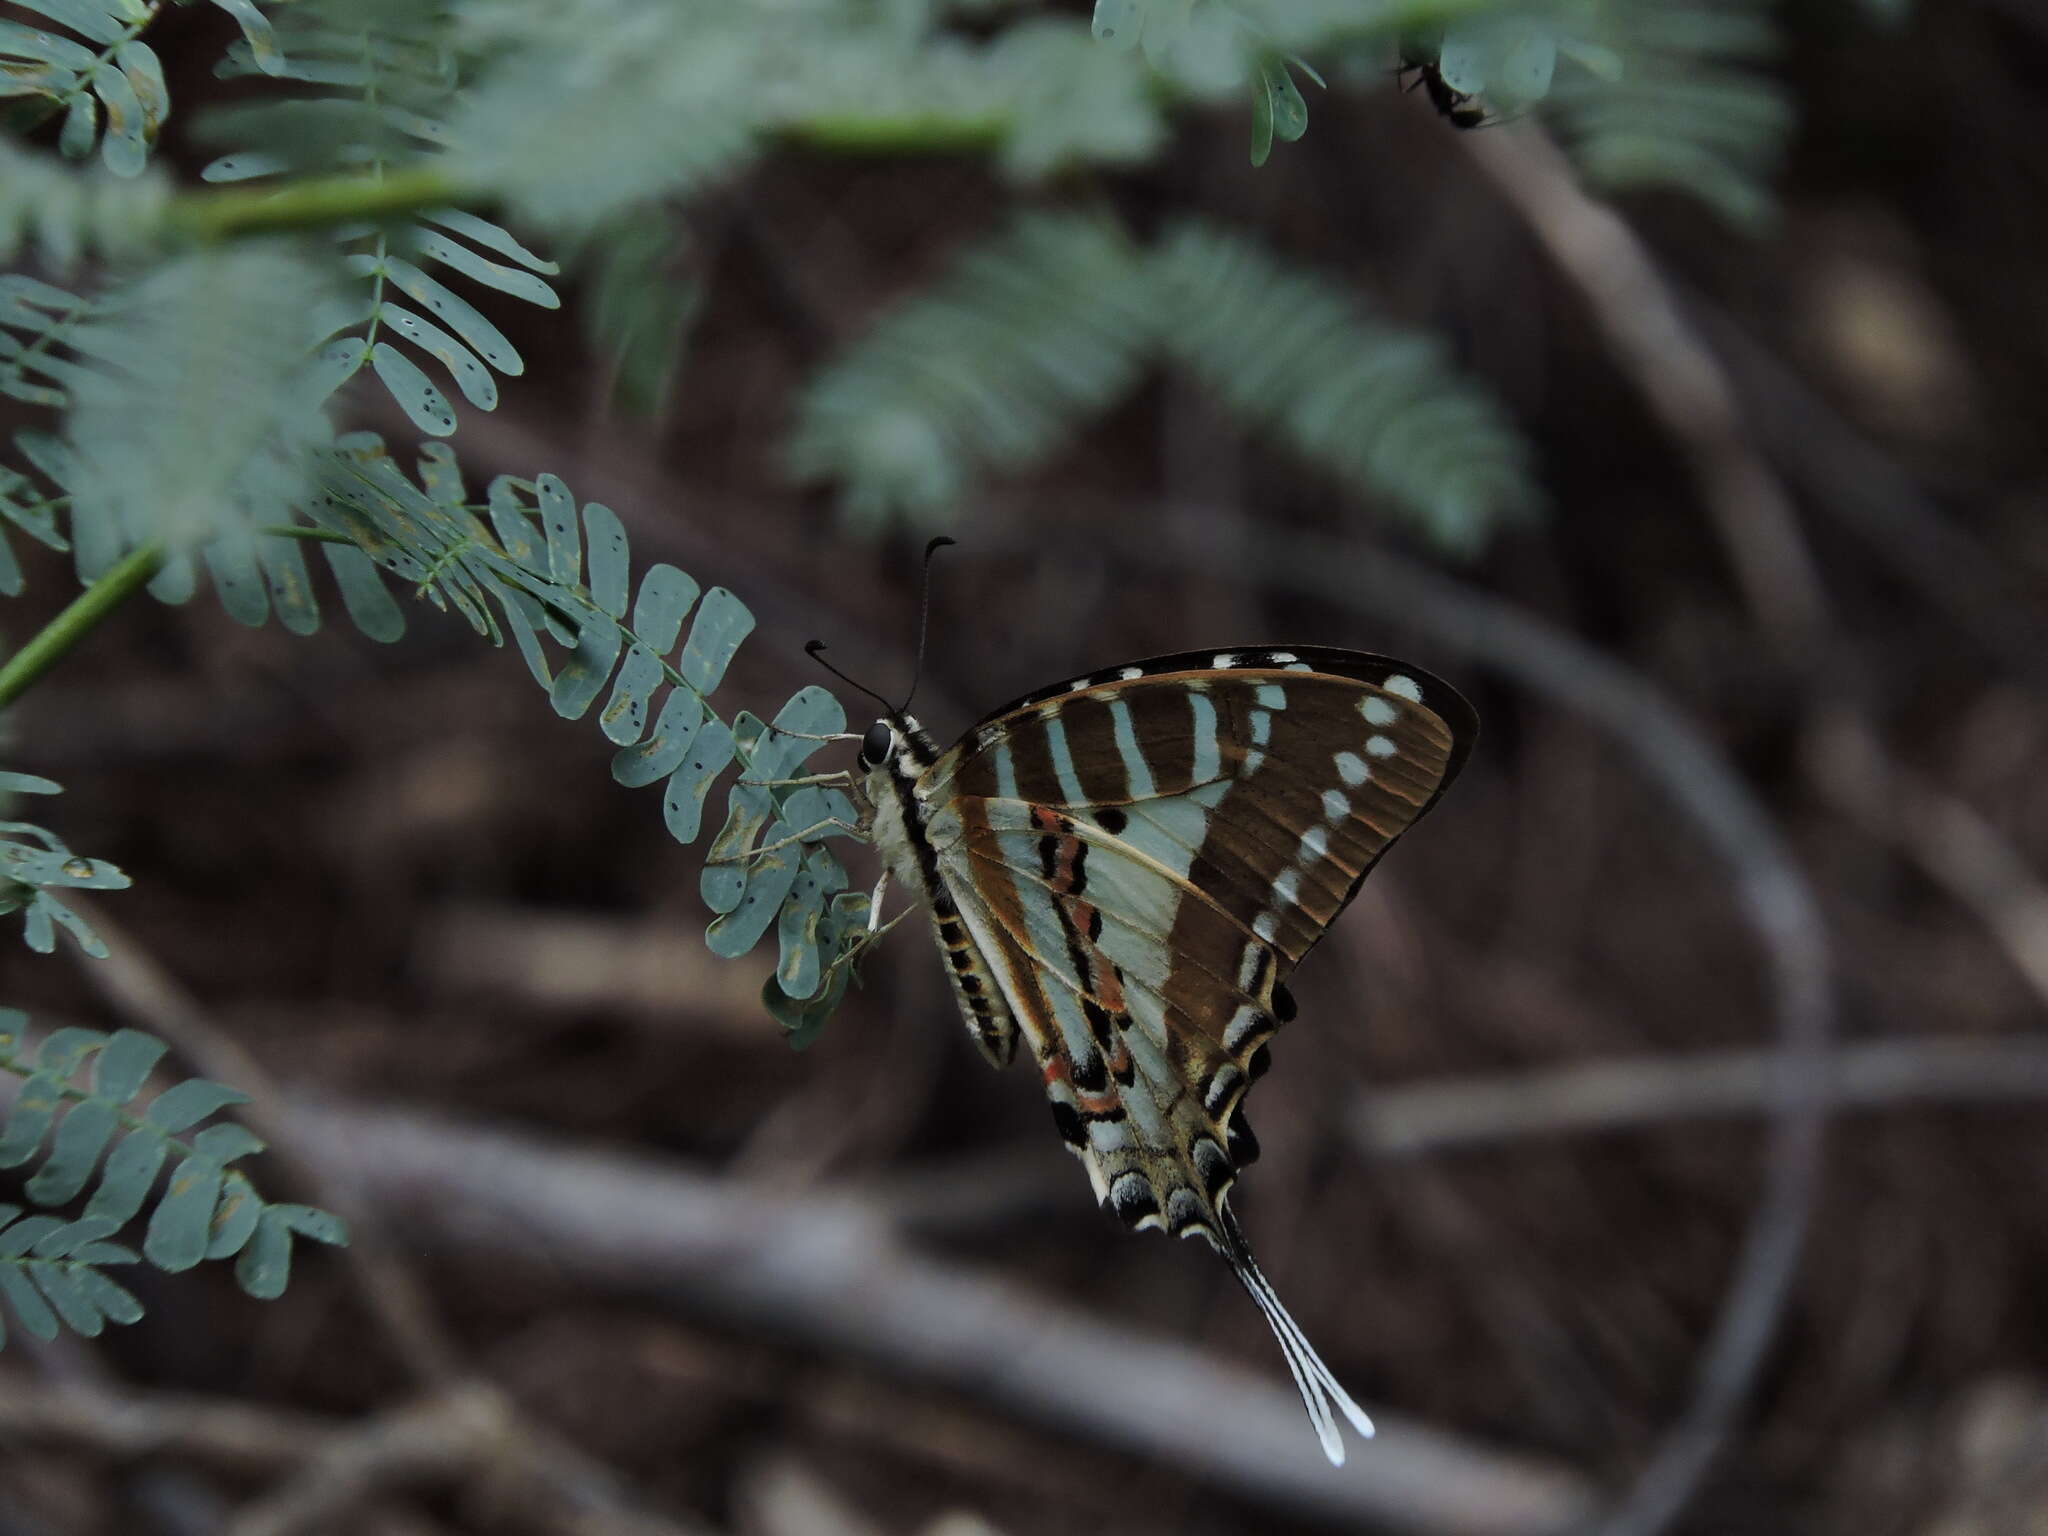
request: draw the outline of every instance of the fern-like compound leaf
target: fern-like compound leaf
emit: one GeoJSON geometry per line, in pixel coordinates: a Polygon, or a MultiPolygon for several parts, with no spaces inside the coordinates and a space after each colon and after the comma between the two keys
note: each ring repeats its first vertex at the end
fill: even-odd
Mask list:
{"type": "Polygon", "coordinates": [[[1569,56],[1588,58],[1588,46],[1612,62],[1605,68],[1560,70],[1552,95],[1560,139],[1591,180],[1608,188],[1677,187],[1701,199],[1735,223],[1756,229],[1769,218],[1774,202],[1771,186],[1795,118],[1782,87],[1766,72],[1783,47],[1767,0],[1669,0],[1665,3],[1613,7],[1606,27],[1559,45],[1569,56]]]}
{"type": "Polygon", "coordinates": [[[976,248],[935,288],[908,303],[813,379],[787,453],[798,476],[837,481],[849,519],[866,527],[897,518],[933,526],[946,520],[983,475],[1036,466],[1127,393],[1148,363],[1162,357],[1194,374],[1240,421],[1273,433],[1359,493],[1404,514],[1448,549],[1469,552],[1534,499],[1524,442],[1484,392],[1458,377],[1433,341],[1371,318],[1353,297],[1314,275],[1289,270],[1249,239],[1187,225],[1150,253],[1084,218],[1040,216],[976,248]]]}
{"type": "Polygon", "coordinates": [[[0,1168],[33,1167],[21,1190],[35,1205],[58,1208],[85,1199],[82,1216],[21,1215],[17,1206],[0,1207],[0,1293],[26,1331],[48,1338],[59,1321],[82,1333],[95,1333],[106,1321],[132,1322],[142,1311],[127,1292],[97,1272],[100,1266],[138,1262],[136,1253],[108,1240],[145,1216],[141,1256],[165,1271],[180,1271],[206,1260],[244,1259],[237,1272],[252,1295],[271,1296],[281,1290],[293,1234],[332,1244],[347,1241],[339,1219],[307,1207],[266,1203],[237,1164],[262,1150],[263,1142],[237,1123],[207,1121],[247,1097],[225,1085],[197,1078],[173,1084],[139,1104],[167,1050],[161,1041],[137,1031],[57,1030],[31,1050],[24,1013],[0,1009],[0,1071],[23,1080],[0,1134],[0,1168]]]}
{"type": "MultiPolygon", "coordinates": [[[[337,231],[358,290],[322,312],[316,326],[324,346],[315,377],[323,398],[366,367],[420,430],[442,437],[458,426],[442,379],[478,410],[496,408],[499,376],[523,373],[524,361],[496,324],[439,273],[542,307],[557,308],[560,300],[544,278],[559,270],[500,226],[471,213],[447,208],[397,228],[349,226],[337,231]],[[439,365],[438,374],[420,367],[415,352],[439,365]]],[[[263,143],[264,149],[220,156],[201,172],[208,181],[245,181],[298,168],[381,176],[394,167],[439,154],[452,140],[444,115],[452,107],[459,69],[444,27],[432,13],[383,5],[308,5],[278,17],[277,53],[267,62],[253,42],[232,49],[220,72],[228,76],[266,74],[318,91],[213,116],[206,127],[211,138],[263,143]]]]}
{"type": "Polygon", "coordinates": [[[857,815],[843,791],[801,782],[804,761],[846,727],[842,706],[823,688],[800,689],[767,725],[744,712],[729,723],[710,704],[755,620],[744,603],[724,587],[703,590],[687,573],[657,562],[635,578],[627,529],[608,507],[579,501],[558,476],[497,477],[476,504],[447,445],[427,444],[414,479],[401,471],[375,435],[355,433],[315,458],[316,491],[304,508],[319,527],[346,537],[354,550],[434,604],[455,611],[495,645],[510,639],[559,714],[581,719],[605,696],[599,727],[617,747],[612,774],[622,785],[662,785],[663,823],[679,843],[695,842],[720,776],[738,764],[724,830],[713,846],[703,892],[715,915],[708,942],[721,955],[743,954],[774,928],[784,949],[782,973],[811,993],[822,983],[822,962],[799,953],[805,944],[836,945],[837,929],[822,915],[781,921],[787,903],[813,899],[797,878],[806,869],[835,892],[845,881],[821,839],[848,833],[857,815]]]}
{"type": "Polygon", "coordinates": [[[324,429],[304,390],[305,316],[323,297],[324,270],[288,246],[257,242],[170,262],[91,305],[81,317],[55,316],[50,328],[80,361],[59,379],[70,401],[60,448],[41,448],[24,434],[16,442],[71,499],[72,542],[81,580],[94,580],[130,549],[153,542],[172,556],[152,591],[166,601],[188,596],[195,583],[188,553],[245,510],[239,483],[263,454],[284,449],[267,473],[285,473],[302,461],[301,447],[324,429]]]}
{"type": "Polygon", "coordinates": [[[964,254],[947,277],[898,309],[810,381],[786,453],[796,477],[839,484],[844,515],[858,527],[872,529],[899,518],[925,528],[945,524],[983,475],[1025,468],[1051,457],[1090,419],[1109,409],[1136,385],[1152,343],[1141,254],[1113,229],[1082,215],[1031,216],[964,254]]]}
{"type": "Polygon", "coordinates": [[[0,18],[0,89],[7,95],[27,98],[36,106],[29,118],[65,114],[59,149],[69,158],[84,159],[98,146],[103,165],[118,177],[140,176],[171,107],[160,60],[140,36],[160,7],[137,0],[19,0],[20,7],[44,17],[44,25],[34,27],[0,18]]]}
{"type": "Polygon", "coordinates": [[[23,1215],[19,1206],[0,1204],[0,1298],[7,1306],[0,1310],[0,1345],[6,1340],[4,1314],[10,1312],[23,1331],[46,1342],[57,1337],[60,1323],[85,1337],[96,1337],[108,1323],[129,1324],[140,1318],[143,1309],[134,1296],[101,1272],[106,1266],[136,1263],[136,1256],[124,1247],[103,1241],[112,1229],[103,1221],[91,1218],[68,1222],[46,1215],[23,1215]]]}
{"type": "Polygon", "coordinates": [[[1154,256],[1160,338],[1167,355],[1207,385],[1236,417],[1275,433],[1303,456],[1360,494],[1404,515],[1450,553],[1474,553],[1499,523],[1524,513],[1535,497],[1526,444],[1486,393],[1457,375],[1435,341],[1370,317],[1352,296],[1313,274],[1288,269],[1251,239],[1191,223],[1170,234],[1154,256]]]}

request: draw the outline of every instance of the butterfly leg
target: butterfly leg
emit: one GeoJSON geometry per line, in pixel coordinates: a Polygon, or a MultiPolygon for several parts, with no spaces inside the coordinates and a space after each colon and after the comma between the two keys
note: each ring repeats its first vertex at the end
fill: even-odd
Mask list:
{"type": "Polygon", "coordinates": [[[741,778],[735,782],[747,787],[799,787],[831,784],[838,787],[851,788],[854,775],[848,770],[790,778],[763,779],[741,778]]]}
{"type": "Polygon", "coordinates": [[[880,897],[887,882],[887,875],[879,882],[871,902],[869,927],[861,935],[830,963],[821,980],[829,980],[832,972],[842,965],[857,962],[861,955],[914,911],[915,907],[907,906],[886,923],[877,923],[880,897]]]}
{"type": "MultiPolygon", "coordinates": [[[[776,851],[801,842],[812,840],[827,829],[834,829],[847,835],[858,837],[863,837],[863,830],[858,826],[838,818],[827,818],[803,829],[770,843],[748,850],[745,856],[751,858],[776,851]]],[[[734,859],[709,861],[712,862],[738,862],[734,859]]]]}

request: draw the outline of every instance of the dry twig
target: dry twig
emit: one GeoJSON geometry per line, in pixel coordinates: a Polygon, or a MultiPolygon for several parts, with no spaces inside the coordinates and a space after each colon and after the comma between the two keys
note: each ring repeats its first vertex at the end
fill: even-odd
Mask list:
{"type": "MultiPolygon", "coordinates": [[[[1409,1157],[1539,1136],[1582,1134],[1770,1112],[1776,1094],[1774,1056],[1770,1051],[1731,1051],[1636,1060],[1610,1060],[1544,1071],[1421,1084],[1378,1091],[1360,1098],[1351,1115],[1351,1137],[1362,1152],[1375,1157],[1409,1157]]],[[[2048,1048],[2030,1041],[1924,1038],[1845,1046],[1826,1058],[1821,1069],[1821,1090],[1835,1109],[1865,1109],[1955,1103],[2000,1105],[2048,1098],[2048,1048]]]]}
{"type": "Polygon", "coordinates": [[[954,1390],[1073,1435],[1170,1464],[1273,1507],[1441,1536],[1547,1536],[1580,1523],[1589,1508],[1589,1488],[1571,1469],[1486,1448],[1381,1414],[1379,1438],[1342,1470],[1330,1467],[1304,1433],[1294,1393],[1191,1350],[1095,1321],[1001,1283],[911,1254],[863,1207],[765,1195],[664,1165],[419,1117],[298,1102],[292,1119],[323,1158],[347,1169],[410,1242],[502,1265],[528,1252],[582,1291],[654,1298],[750,1331],[779,1335],[954,1390]]]}

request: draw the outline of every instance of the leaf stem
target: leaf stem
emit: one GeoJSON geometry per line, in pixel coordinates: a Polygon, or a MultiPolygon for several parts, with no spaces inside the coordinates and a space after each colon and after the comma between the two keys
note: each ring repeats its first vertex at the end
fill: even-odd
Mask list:
{"type": "Polygon", "coordinates": [[[358,541],[348,535],[330,530],[302,525],[263,525],[257,531],[264,535],[309,541],[342,544],[360,548],[358,541]]]}
{"type": "Polygon", "coordinates": [[[915,112],[896,114],[822,114],[784,125],[784,137],[810,148],[854,155],[981,152],[999,147],[1009,127],[1007,118],[993,114],[980,117],[915,112]]]}
{"type": "Polygon", "coordinates": [[[184,194],[172,203],[172,224],[201,242],[320,226],[389,214],[407,213],[448,205],[462,200],[462,187],[438,168],[414,167],[373,178],[356,175],[322,176],[276,186],[238,187],[184,194]]]}
{"type": "Polygon", "coordinates": [[[110,613],[154,577],[165,561],[162,546],[152,543],[136,549],[103,574],[0,667],[0,709],[10,705],[96,627],[110,613]]]}

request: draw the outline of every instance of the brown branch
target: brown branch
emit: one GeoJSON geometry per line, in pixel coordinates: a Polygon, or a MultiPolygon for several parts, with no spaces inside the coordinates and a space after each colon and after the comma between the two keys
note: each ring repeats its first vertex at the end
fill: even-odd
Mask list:
{"type": "Polygon", "coordinates": [[[275,1490],[244,1508],[226,1528],[227,1536],[265,1536],[346,1526],[342,1517],[376,1497],[408,1488],[483,1484],[497,1492],[505,1514],[500,1526],[561,1536],[699,1536],[702,1529],[623,1510],[609,1471],[519,1422],[502,1394],[486,1384],[470,1383],[359,1422],[193,1394],[50,1385],[12,1373],[0,1376],[0,1438],[12,1444],[78,1444],[118,1458],[165,1457],[284,1477],[275,1490]]]}
{"type": "Polygon", "coordinates": [[[1583,299],[1612,353],[1681,450],[1720,533],[1755,616],[1789,650],[1807,643],[1826,626],[1825,600],[1816,568],[1791,503],[1775,473],[1756,449],[1721,365],[1682,315],[1654,259],[1619,213],[1585,195],[1562,153],[1531,124],[1509,132],[1465,136],[1464,148],[1506,202],[1513,206],[1583,299]]]}
{"type": "Polygon", "coordinates": [[[2048,1006],[2048,890],[2010,842],[1965,801],[1934,786],[1890,759],[1862,718],[1831,710],[1816,719],[1805,735],[1803,761],[1805,772],[1836,810],[1878,840],[1889,843],[1983,925],[2039,1001],[2048,1006]]]}
{"type": "MultiPolygon", "coordinates": [[[[1411,1157],[1534,1137],[1596,1133],[1701,1119],[1770,1113],[1775,1100],[1773,1052],[1730,1051],[1637,1060],[1602,1061],[1579,1066],[1391,1088],[1361,1096],[1350,1116],[1351,1137],[1361,1151],[1376,1157],[1411,1157]]],[[[2048,1099],[2048,1046],[2026,1041],[1926,1038],[1846,1046],[1825,1059],[1820,1090],[1836,1109],[1871,1109],[1954,1103],[2005,1104],[2048,1099]]]]}
{"type": "Polygon", "coordinates": [[[259,1499],[244,1506],[229,1525],[224,1536],[287,1536],[328,1527],[365,1503],[387,1493],[441,1484],[502,1462],[519,1437],[507,1404],[494,1389],[472,1386],[401,1406],[330,1438],[297,1471],[259,1499]]]}
{"type": "Polygon", "coordinates": [[[268,1471],[296,1466],[319,1454],[344,1428],[340,1421],[274,1407],[184,1394],[117,1391],[95,1387],[52,1386],[12,1372],[0,1377],[0,1438],[14,1444],[49,1442],[84,1444],[122,1458],[164,1455],[242,1469],[268,1471]]]}
{"type": "Polygon", "coordinates": [[[936,1384],[1069,1435],[1160,1461],[1275,1508],[1444,1536],[1544,1536],[1577,1526],[1589,1510],[1590,1488],[1574,1470],[1478,1445],[1380,1413],[1380,1436],[1343,1469],[1330,1468],[1303,1427],[1297,1395],[1266,1377],[1089,1317],[989,1278],[912,1254],[861,1204],[790,1198],[699,1176],[680,1168],[417,1116],[297,1102],[291,1120],[324,1160],[346,1169],[410,1244],[502,1265],[533,1254],[578,1291],[652,1299],[737,1327],[859,1359],[891,1373],[936,1384]]]}
{"type": "Polygon", "coordinates": [[[1998,662],[2039,691],[2048,690],[2048,627],[2038,616],[2038,584],[1935,505],[1906,470],[1854,428],[1791,369],[1710,300],[1688,292],[1687,309],[1709,333],[1735,387],[1750,405],[1749,420],[1755,435],[1803,492],[1806,504],[1858,538],[1886,569],[1998,662]]]}

